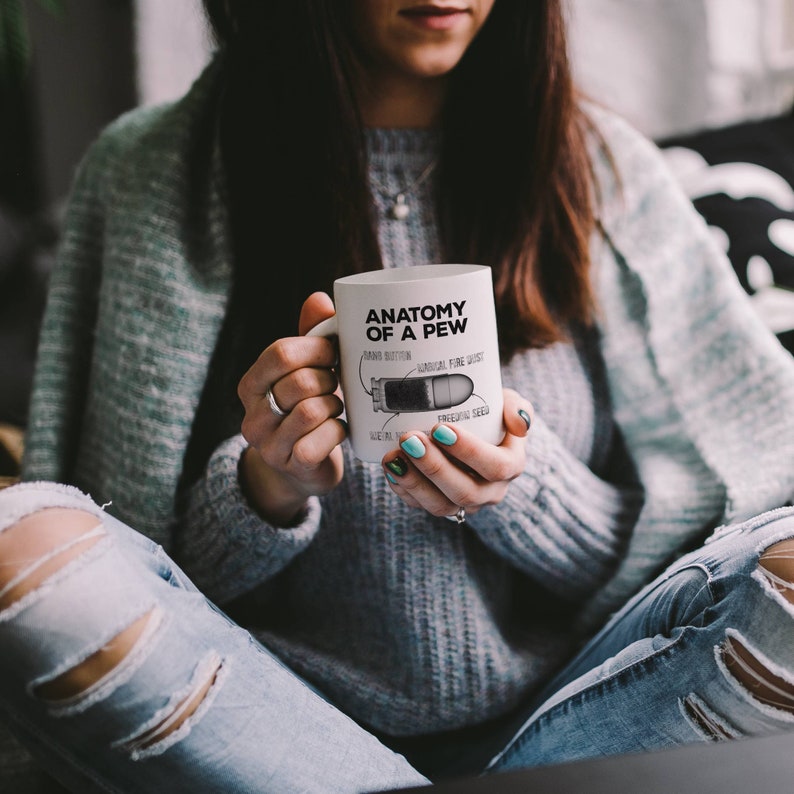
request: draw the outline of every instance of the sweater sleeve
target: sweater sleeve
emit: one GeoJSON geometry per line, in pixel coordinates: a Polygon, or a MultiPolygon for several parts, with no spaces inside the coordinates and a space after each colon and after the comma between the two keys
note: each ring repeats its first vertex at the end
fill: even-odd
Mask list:
{"type": "Polygon", "coordinates": [[[319,527],[321,511],[319,499],[310,498],[306,512],[299,524],[288,528],[276,527],[261,519],[248,503],[240,487],[238,472],[241,456],[247,445],[242,435],[236,435],[221,444],[210,458],[204,474],[189,490],[183,519],[176,532],[176,556],[180,564],[198,587],[210,598],[221,605],[245,593],[274,576],[311,543],[319,527]]]}
{"type": "Polygon", "coordinates": [[[527,459],[524,472],[510,485],[506,497],[498,504],[484,508],[469,518],[468,522],[487,546],[537,582],[563,598],[577,600],[587,596],[606,580],[620,559],[643,502],[642,489],[627,478],[627,483],[610,482],[599,477],[569,451],[540,417],[536,415],[527,442],[527,459]]]}

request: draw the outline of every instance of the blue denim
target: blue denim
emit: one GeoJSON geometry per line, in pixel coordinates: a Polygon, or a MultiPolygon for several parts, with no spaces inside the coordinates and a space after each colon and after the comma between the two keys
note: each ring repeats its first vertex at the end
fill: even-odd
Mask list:
{"type": "Polygon", "coordinates": [[[352,792],[421,785],[428,782],[405,761],[320,696],[244,630],[213,606],[156,544],[95,507],[74,489],[34,484],[17,486],[0,492],[0,531],[28,512],[48,506],[78,507],[100,515],[107,536],[0,614],[0,708],[13,729],[52,772],[76,791],[184,792],[352,792]],[[127,658],[96,686],[68,702],[46,703],[32,693],[35,686],[67,670],[152,609],[156,617],[127,658]],[[219,672],[203,703],[180,729],[146,749],[135,748],[134,738],[159,722],[172,706],[184,699],[195,683],[217,668],[219,672]]]}
{"type": "Polygon", "coordinates": [[[794,537],[794,509],[782,508],[741,523],[717,529],[704,546],[684,556],[629,601],[544,690],[536,700],[537,707],[509,745],[488,765],[489,772],[644,750],[654,750],[695,742],[765,735],[794,729],[794,713],[759,703],[727,670],[721,653],[727,636],[737,639],[768,669],[794,687],[794,607],[773,587],[757,566],[762,552],[776,542],[794,537]]]}
{"type": "MultiPolygon", "coordinates": [[[[102,511],[73,488],[28,483],[0,492],[0,532],[24,515],[47,506],[78,507],[97,515],[100,541],[18,601],[0,611],[0,707],[3,717],[57,777],[79,791],[299,792],[358,792],[427,784],[425,777],[322,697],[251,636],[210,603],[158,546],[102,511]],[[34,688],[68,670],[144,614],[150,616],[146,631],[122,663],[94,685],[67,701],[44,702],[34,688]],[[214,682],[198,710],[175,732],[147,747],[139,738],[213,672],[214,682]]],[[[770,733],[794,728],[793,713],[760,703],[728,672],[722,659],[726,637],[735,637],[781,679],[794,683],[794,643],[790,642],[794,610],[757,567],[760,554],[776,541],[794,537],[794,509],[782,509],[718,531],[703,547],[683,557],[627,604],[534,701],[513,738],[483,773],[595,756],[770,733]]]]}

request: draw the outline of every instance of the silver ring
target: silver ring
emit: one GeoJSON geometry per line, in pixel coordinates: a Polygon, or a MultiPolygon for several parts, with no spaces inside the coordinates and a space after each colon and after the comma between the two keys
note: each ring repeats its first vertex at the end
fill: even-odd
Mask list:
{"type": "Polygon", "coordinates": [[[272,388],[268,386],[265,396],[272,413],[276,416],[280,418],[286,417],[289,412],[284,410],[278,405],[272,392],[272,388]]]}
{"type": "Polygon", "coordinates": [[[459,507],[455,514],[446,516],[444,517],[451,521],[456,521],[458,525],[465,523],[466,519],[466,511],[464,507],[459,507]]]}

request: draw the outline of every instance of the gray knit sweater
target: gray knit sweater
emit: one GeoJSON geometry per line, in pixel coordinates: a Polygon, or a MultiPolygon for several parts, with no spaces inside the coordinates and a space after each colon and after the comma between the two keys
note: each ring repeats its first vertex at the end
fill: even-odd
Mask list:
{"type": "MultiPolygon", "coordinates": [[[[290,529],[268,526],[247,505],[236,480],[243,439],[233,436],[216,451],[191,493],[187,515],[176,515],[176,486],[193,417],[226,304],[231,271],[218,152],[201,150],[211,71],[175,106],[134,112],[113,125],[93,148],[79,173],[45,319],[28,438],[25,477],[68,481],[85,489],[134,527],[180,553],[178,560],[206,593],[221,604],[245,595],[254,607],[251,630],[354,717],[388,734],[418,734],[468,725],[504,713],[563,662],[574,640],[572,622],[592,628],[679,549],[717,523],[779,506],[794,495],[794,363],[753,314],[707,231],[671,180],[654,148],[609,114],[592,110],[622,178],[620,190],[607,158],[592,149],[602,200],[600,233],[593,238],[594,279],[600,307],[599,329],[548,349],[519,354],[504,366],[504,381],[534,402],[538,414],[528,439],[526,468],[501,504],[481,510],[463,528],[406,507],[389,491],[379,467],[358,462],[346,450],[344,482],[325,498],[311,500],[305,521],[290,529]]],[[[426,183],[414,198],[417,211],[405,222],[382,219],[380,238],[387,267],[438,260],[438,242],[426,183]]],[[[432,154],[433,138],[425,133],[378,132],[369,136],[373,177],[396,188],[422,169],[432,154]]]]}

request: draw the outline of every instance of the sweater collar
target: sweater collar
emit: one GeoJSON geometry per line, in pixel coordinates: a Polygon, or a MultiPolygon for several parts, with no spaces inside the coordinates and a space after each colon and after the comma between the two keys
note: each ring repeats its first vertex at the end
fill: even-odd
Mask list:
{"type": "Polygon", "coordinates": [[[440,133],[437,129],[411,128],[388,129],[384,128],[369,128],[364,131],[368,156],[372,162],[413,159],[425,160],[436,155],[439,151],[440,133]]]}

